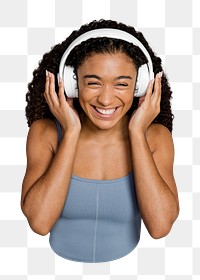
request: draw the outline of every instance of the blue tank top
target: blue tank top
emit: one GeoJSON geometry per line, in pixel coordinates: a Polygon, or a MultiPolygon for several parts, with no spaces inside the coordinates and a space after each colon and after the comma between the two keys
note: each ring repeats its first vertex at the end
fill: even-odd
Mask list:
{"type": "MultiPolygon", "coordinates": [[[[138,207],[135,190],[133,172],[121,178],[110,180],[98,180],[82,178],[77,176],[72,176],[71,179],[64,207],[59,218],[50,232],[50,244],[55,253],[66,259],[81,262],[86,262],[91,263],[112,261],[125,256],[131,252],[137,245],[140,239],[141,219],[138,207]]],[[[61,127],[56,120],[58,131],[59,142],[61,139],[61,127]]]]}

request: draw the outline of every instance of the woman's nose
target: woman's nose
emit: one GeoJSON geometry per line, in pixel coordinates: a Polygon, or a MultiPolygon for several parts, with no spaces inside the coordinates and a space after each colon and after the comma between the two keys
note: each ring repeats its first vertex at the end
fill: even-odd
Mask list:
{"type": "Polygon", "coordinates": [[[113,89],[109,86],[105,86],[100,92],[98,96],[98,102],[102,104],[100,105],[107,106],[108,106],[112,104],[114,99],[114,93],[113,89]]]}

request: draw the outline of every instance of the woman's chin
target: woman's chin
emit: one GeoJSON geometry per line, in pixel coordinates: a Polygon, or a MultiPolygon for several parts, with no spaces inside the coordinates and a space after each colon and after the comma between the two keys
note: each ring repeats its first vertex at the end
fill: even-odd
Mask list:
{"type": "Polygon", "coordinates": [[[92,126],[96,128],[96,129],[103,130],[109,130],[118,129],[122,126],[124,126],[124,119],[128,116],[124,116],[121,118],[117,118],[110,120],[107,119],[105,120],[94,118],[88,118],[89,124],[90,122],[90,127],[92,126]]]}

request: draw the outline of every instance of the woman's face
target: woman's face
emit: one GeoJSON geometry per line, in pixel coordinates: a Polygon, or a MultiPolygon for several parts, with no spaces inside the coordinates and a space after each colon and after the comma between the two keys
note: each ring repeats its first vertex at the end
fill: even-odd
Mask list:
{"type": "Polygon", "coordinates": [[[79,94],[79,101],[89,121],[94,125],[101,129],[110,129],[122,123],[123,118],[132,105],[137,72],[136,68],[131,59],[126,54],[118,52],[120,53],[108,54],[95,54],[87,58],[77,70],[79,94]]]}

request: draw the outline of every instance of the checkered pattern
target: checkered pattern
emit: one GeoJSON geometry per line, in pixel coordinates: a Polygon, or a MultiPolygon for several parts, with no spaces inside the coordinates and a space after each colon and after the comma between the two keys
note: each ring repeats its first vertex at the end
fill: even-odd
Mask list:
{"type": "Polygon", "coordinates": [[[75,0],[71,1],[61,0],[0,0],[0,159],[0,276],[0,280],[101,280],[200,280],[200,275],[200,125],[200,15],[200,0],[75,0]],[[24,113],[27,84],[32,78],[32,73],[44,53],[50,50],[53,45],[64,40],[74,29],[79,28],[81,24],[100,18],[112,19],[132,25],[143,32],[153,49],[162,59],[173,90],[172,106],[175,117],[173,135],[175,147],[175,162],[174,171],[179,193],[181,212],[168,237],[158,240],[152,239],[143,225],[141,239],[138,247],[128,255],[121,259],[112,262],[96,264],[79,263],[63,259],[53,253],[49,246],[48,236],[42,237],[32,232],[20,209],[20,201],[21,183],[25,172],[26,158],[25,150],[27,127],[24,113]]]}

